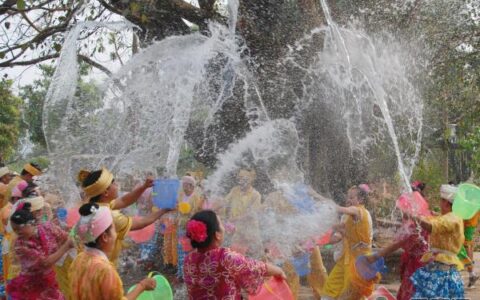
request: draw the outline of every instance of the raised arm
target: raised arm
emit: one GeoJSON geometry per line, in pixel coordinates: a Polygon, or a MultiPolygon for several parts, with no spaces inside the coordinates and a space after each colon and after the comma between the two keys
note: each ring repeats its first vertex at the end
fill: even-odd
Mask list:
{"type": "Polygon", "coordinates": [[[153,181],[154,181],[153,177],[149,176],[142,185],[136,188],[132,191],[119,198],[114,200],[112,207],[113,210],[117,210],[125,208],[136,202],[140,197],[145,190],[153,186],[153,181]]]}
{"type": "Polygon", "coordinates": [[[337,212],[355,217],[356,219],[360,218],[361,214],[361,212],[359,208],[353,206],[347,207],[337,206],[336,208],[337,212]]]}

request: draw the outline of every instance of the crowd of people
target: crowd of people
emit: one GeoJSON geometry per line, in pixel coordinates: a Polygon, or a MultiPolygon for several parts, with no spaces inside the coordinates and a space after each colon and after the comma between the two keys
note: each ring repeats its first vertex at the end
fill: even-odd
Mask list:
{"type": "MultiPolygon", "coordinates": [[[[473,268],[474,238],[480,212],[470,220],[462,220],[451,211],[457,187],[443,184],[440,190],[440,214],[430,213],[426,215],[405,212],[397,235],[392,243],[381,249],[373,249],[373,220],[368,207],[370,188],[365,184],[353,186],[346,192],[345,206],[335,205],[339,223],[332,227],[328,243],[335,245],[334,266],[329,274],[324,266],[319,245],[315,242],[296,245],[291,257],[280,256],[276,240],[263,236],[257,216],[272,212],[286,217],[298,215],[299,203],[283,190],[275,191],[263,197],[254,187],[255,171],[242,169],[237,176],[237,183],[221,202],[210,203],[201,188],[198,176],[191,172],[182,178],[176,208],[168,209],[149,208],[144,214],[129,217],[121,211],[133,205],[153,187],[153,178],[148,177],[131,191],[120,196],[118,186],[112,173],[105,168],[93,171],[79,171],[78,179],[83,201],[79,209],[80,218],[70,229],[59,221],[54,207],[35,183],[35,178],[42,175],[42,170],[37,164],[27,163],[19,175],[4,167],[0,168],[0,229],[2,274],[1,297],[14,300],[43,299],[136,299],[143,291],[155,289],[156,283],[151,277],[142,279],[126,294],[117,266],[128,233],[156,223],[164,225],[161,254],[166,271],[176,275],[177,281],[185,284],[189,299],[246,299],[247,294],[257,294],[266,279],[273,276],[288,283],[294,298],[298,298],[302,279],[310,286],[316,299],[365,299],[371,295],[380,279],[380,273],[368,279],[359,272],[356,262],[362,257],[372,264],[402,248],[400,263],[401,284],[396,299],[464,299],[464,285],[460,272],[465,268],[469,275],[468,287],[473,287],[479,278],[473,268]],[[308,256],[308,272],[303,274],[294,265],[291,258],[308,256]]],[[[312,188],[299,183],[295,185],[307,193],[313,203],[300,203],[307,206],[329,200],[316,192],[312,188]]],[[[426,185],[417,182],[412,185],[414,192],[422,193],[426,185]]],[[[156,244],[145,243],[144,250],[152,254],[156,244]]]]}

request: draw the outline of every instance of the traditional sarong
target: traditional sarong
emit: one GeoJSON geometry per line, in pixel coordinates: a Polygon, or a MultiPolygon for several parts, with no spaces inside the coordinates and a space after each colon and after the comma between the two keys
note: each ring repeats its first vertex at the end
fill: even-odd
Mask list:
{"type": "Polygon", "coordinates": [[[412,298],[413,299],[417,298],[436,299],[464,299],[464,286],[462,278],[459,272],[454,265],[449,266],[438,262],[432,262],[427,265],[419,269],[412,275],[411,280],[415,288],[415,293],[412,298]]]}

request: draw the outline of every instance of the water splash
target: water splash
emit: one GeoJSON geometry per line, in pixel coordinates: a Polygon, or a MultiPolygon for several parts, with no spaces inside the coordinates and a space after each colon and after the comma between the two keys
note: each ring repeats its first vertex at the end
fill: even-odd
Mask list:
{"type": "Polygon", "coordinates": [[[300,80],[304,93],[296,100],[301,113],[320,103],[327,106],[337,118],[344,122],[339,128],[344,128],[352,154],[363,160],[378,159],[368,155],[372,148],[390,148],[395,155],[401,180],[405,189],[410,189],[410,178],[419,154],[421,144],[423,104],[417,89],[412,82],[412,67],[407,52],[403,46],[392,38],[385,40],[372,38],[360,29],[339,27],[332,19],[326,1],[321,0],[328,26],[314,29],[290,49],[283,62],[286,67],[299,70],[303,76],[300,80]],[[306,63],[304,54],[306,48],[314,52],[313,58],[306,63]],[[323,39],[323,49],[315,50],[317,39],[323,39]]]}

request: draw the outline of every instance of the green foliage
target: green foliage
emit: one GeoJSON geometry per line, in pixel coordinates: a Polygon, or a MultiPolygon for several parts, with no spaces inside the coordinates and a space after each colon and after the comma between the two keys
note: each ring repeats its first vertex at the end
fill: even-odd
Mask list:
{"type": "Polygon", "coordinates": [[[32,162],[38,164],[42,170],[45,170],[48,166],[50,162],[48,158],[44,156],[38,156],[31,158],[18,160],[13,163],[8,165],[9,169],[14,171],[18,173],[20,173],[26,163],[32,162]]]}
{"type": "Polygon", "coordinates": [[[189,171],[201,171],[205,172],[206,171],[205,166],[196,160],[195,156],[194,149],[193,149],[187,145],[183,147],[181,151],[177,168],[177,174],[184,174],[189,171]]]}
{"type": "MultiPolygon", "coordinates": [[[[53,66],[49,65],[38,65],[42,76],[31,84],[20,87],[20,96],[25,102],[24,120],[25,128],[29,130],[30,135],[30,139],[33,143],[46,148],[46,143],[42,125],[44,99],[46,95],[55,70],[53,66]]],[[[100,104],[102,95],[97,86],[92,82],[87,82],[81,77],[77,87],[76,96],[82,100],[79,105],[75,109],[86,113],[95,110],[100,104]]],[[[80,73],[83,77],[89,73],[90,67],[82,63],[80,73]]],[[[78,129],[78,120],[74,127],[78,129]]],[[[75,130],[71,132],[76,133],[75,130]]]]}
{"type": "Polygon", "coordinates": [[[424,192],[428,201],[432,207],[437,203],[436,199],[439,199],[439,191],[440,185],[445,183],[448,181],[443,174],[441,162],[436,158],[439,156],[434,153],[429,153],[431,154],[420,160],[415,169],[411,180],[418,180],[422,182],[426,183],[426,188],[424,192]]]}
{"type": "Polygon", "coordinates": [[[11,90],[12,81],[8,80],[1,80],[0,83],[0,161],[9,159],[14,154],[20,134],[20,122],[21,118],[20,109],[22,105],[22,100],[13,94],[11,90]]]}
{"type": "Polygon", "coordinates": [[[43,106],[45,97],[54,72],[54,67],[50,65],[38,65],[41,72],[41,77],[37,79],[31,84],[20,87],[19,95],[26,103],[24,113],[24,123],[29,131],[31,140],[34,144],[38,144],[44,147],[46,146],[45,138],[43,133],[42,122],[43,106]]]}
{"type": "Polygon", "coordinates": [[[480,184],[480,176],[479,178],[480,172],[480,126],[477,126],[470,132],[460,141],[460,145],[464,147],[468,151],[471,153],[471,160],[470,167],[475,176],[475,183],[480,184]]]}

